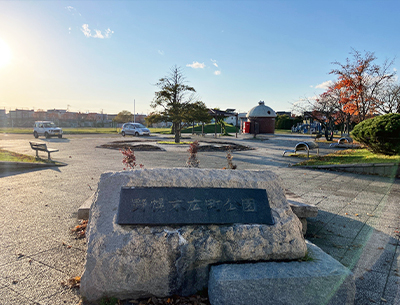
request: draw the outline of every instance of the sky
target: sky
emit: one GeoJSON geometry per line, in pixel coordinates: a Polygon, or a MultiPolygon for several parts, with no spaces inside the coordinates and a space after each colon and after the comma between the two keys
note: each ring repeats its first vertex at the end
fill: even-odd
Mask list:
{"type": "Polygon", "coordinates": [[[160,78],[168,75],[173,67],[179,66],[188,84],[196,89],[196,98],[211,108],[232,108],[239,112],[247,112],[261,100],[276,111],[290,111],[297,100],[323,93],[328,83],[336,78],[328,72],[337,67],[332,62],[344,63],[352,50],[374,52],[379,65],[386,59],[396,59],[392,68],[396,71],[400,68],[400,24],[398,20],[400,1],[336,0],[240,1],[236,0],[224,1],[199,0],[195,1],[139,1],[10,1],[0,0],[0,108],[7,111],[17,109],[66,109],[73,111],[115,114],[123,110],[147,114],[153,111],[150,105],[158,89],[155,85],[160,78]]]}

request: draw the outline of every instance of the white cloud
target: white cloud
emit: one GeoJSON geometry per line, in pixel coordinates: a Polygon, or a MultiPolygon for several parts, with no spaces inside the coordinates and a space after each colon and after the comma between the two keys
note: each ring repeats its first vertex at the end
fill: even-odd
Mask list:
{"type": "Polygon", "coordinates": [[[112,37],[110,36],[115,32],[113,31],[109,28],[105,31],[105,34],[106,38],[112,37]]]}
{"type": "Polygon", "coordinates": [[[214,75],[219,75],[222,73],[220,72],[222,71],[218,70],[214,72],[214,75]]]}
{"type": "Polygon", "coordinates": [[[158,50],[158,52],[160,55],[164,55],[164,51],[162,50],[158,50]]]}
{"type": "Polygon", "coordinates": [[[397,72],[397,69],[395,68],[392,69],[394,70],[392,71],[397,72]]]}
{"type": "Polygon", "coordinates": [[[83,24],[81,30],[84,34],[87,37],[91,37],[91,30],[89,28],[88,24],[83,24]]]}
{"type": "Polygon", "coordinates": [[[328,89],[329,87],[329,86],[333,85],[334,82],[330,80],[328,81],[326,81],[316,86],[315,87],[315,88],[324,89],[328,89]]]}
{"type": "Polygon", "coordinates": [[[185,66],[190,67],[196,69],[201,68],[201,69],[205,68],[205,64],[204,63],[194,62],[192,64],[188,64],[185,66]]]}
{"type": "Polygon", "coordinates": [[[71,6],[67,6],[64,8],[70,12],[72,16],[75,16],[76,14],[80,16],[82,15],[73,7],[71,6]]]}
{"type": "Polygon", "coordinates": [[[101,39],[110,38],[114,31],[113,31],[109,28],[104,31],[104,35],[102,32],[102,31],[96,29],[94,30],[95,34],[93,35],[90,29],[88,24],[83,24],[81,28],[81,30],[86,37],[100,38],[101,39]]]}
{"type": "Polygon", "coordinates": [[[212,61],[214,66],[218,68],[218,65],[216,60],[211,59],[211,61],[212,61]]]}

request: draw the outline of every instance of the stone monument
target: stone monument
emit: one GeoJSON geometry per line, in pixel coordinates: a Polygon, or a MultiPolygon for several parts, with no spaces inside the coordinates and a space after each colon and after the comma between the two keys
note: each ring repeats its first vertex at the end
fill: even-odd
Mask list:
{"type": "MultiPolygon", "coordinates": [[[[90,218],[87,233],[87,253],[85,270],[81,280],[81,294],[88,300],[97,300],[105,296],[112,296],[122,299],[147,297],[152,296],[163,297],[175,294],[185,296],[193,294],[207,287],[208,283],[210,266],[223,263],[251,262],[285,260],[297,259],[305,256],[307,248],[301,229],[301,224],[290,208],[285,196],[278,177],[269,171],[241,171],[183,168],[170,168],[166,169],[147,169],[119,172],[111,172],[102,174],[90,213],[90,218]],[[118,211],[124,189],[147,188],[151,187],[176,188],[232,188],[232,195],[235,189],[260,189],[265,191],[273,223],[264,223],[185,224],[176,225],[172,224],[118,224],[118,211]]],[[[220,209],[236,208],[220,199],[220,209]]],[[[246,200],[240,208],[244,209],[249,207],[246,200]]],[[[137,200],[132,210],[138,209],[137,200]]],[[[156,208],[154,200],[152,207],[156,208]]],[[[260,214],[267,213],[263,210],[260,214]]]]}

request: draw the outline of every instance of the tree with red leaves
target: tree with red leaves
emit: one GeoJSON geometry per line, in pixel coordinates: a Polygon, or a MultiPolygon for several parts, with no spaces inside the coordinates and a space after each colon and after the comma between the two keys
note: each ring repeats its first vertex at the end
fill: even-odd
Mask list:
{"type": "Polygon", "coordinates": [[[340,94],[340,101],[343,111],[351,116],[356,117],[357,121],[362,121],[374,115],[378,110],[382,102],[380,98],[387,85],[394,77],[396,73],[395,71],[389,71],[393,64],[393,60],[391,61],[385,60],[382,66],[373,63],[377,59],[373,53],[367,52],[363,55],[354,49],[351,53],[353,57],[352,59],[347,58],[345,64],[336,62],[332,63],[340,67],[329,72],[338,76],[338,80],[335,85],[335,89],[339,90],[340,94]]]}

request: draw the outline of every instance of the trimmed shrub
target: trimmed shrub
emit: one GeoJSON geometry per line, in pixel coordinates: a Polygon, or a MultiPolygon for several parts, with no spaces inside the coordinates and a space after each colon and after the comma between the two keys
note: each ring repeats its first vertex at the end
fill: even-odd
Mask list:
{"type": "Polygon", "coordinates": [[[356,140],[365,145],[374,153],[381,153],[387,155],[400,155],[400,114],[395,114],[391,113],[362,121],[362,122],[356,125],[352,133],[353,136],[356,140]]]}

